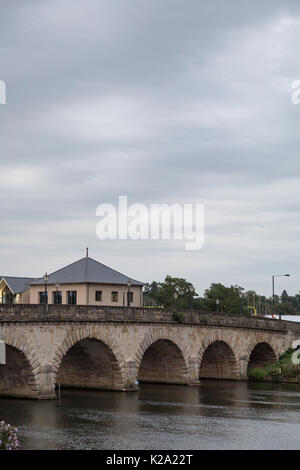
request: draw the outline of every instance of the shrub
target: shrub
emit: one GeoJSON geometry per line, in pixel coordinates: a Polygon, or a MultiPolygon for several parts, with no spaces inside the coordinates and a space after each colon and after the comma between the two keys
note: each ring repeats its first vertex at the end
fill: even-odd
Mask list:
{"type": "Polygon", "coordinates": [[[249,377],[256,380],[264,380],[267,375],[268,375],[266,370],[262,368],[254,368],[249,371],[249,377]]]}
{"type": "Polygon", "coordinates": [[[274,363],[274,364],[267,365],[264,369],[266,371],[267,375],[274,377],[275,376],[279,376],[280,374],[280,370],[279,372],[280,367],[278,363],[274,363]]]}
{"type": "Polygon", "coordinates": [[[299,372],[298,368],[296,365],[289,363],[291,364],[286,365],[283,369],[283,375],[288,378],[295,378],[298,376],[299,372]]]}
{"type": "Polygon", "coordinates": [[[181,312],[174,311],[172,314],[172,319],[177,322],[181,323],[184,322],[185,318],[184,314],[185,313],[181,312]]]}
{"type": "Polygon", "coordinates": [[[293,354],[294,350],[293,348],[288,348],[286,352],[285,350],[285,354],[284,352],[279,358],[280,362],[290,362],[292,354],[293,354]]]}
{"type": "Polygon", "coordinates": [[[17,450],[19,447],[19,443],[17,435],[17,429],[9,425],[11,424],[7,424],[3,421],[1,421],[0,424],[0,450],[17,450]]]}

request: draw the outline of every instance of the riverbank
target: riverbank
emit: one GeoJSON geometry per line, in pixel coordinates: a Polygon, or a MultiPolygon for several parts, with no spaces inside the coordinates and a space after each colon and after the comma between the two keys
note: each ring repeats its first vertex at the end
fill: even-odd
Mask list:
{"type": "Polygon", "coordinates": [[[270,382],[277,383],[293,383],[297,384],[300,383],[300,365],[292,363],[292,357],[294,350],[290,348],[284,354],[280,356],[279,361],[261,367],[254,368],[250,370],[248,375],[250,381],[270,382]]]}

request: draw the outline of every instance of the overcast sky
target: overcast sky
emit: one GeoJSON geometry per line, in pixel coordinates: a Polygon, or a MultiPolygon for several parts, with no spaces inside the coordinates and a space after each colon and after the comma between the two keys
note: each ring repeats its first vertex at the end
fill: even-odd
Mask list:
{"type": "Polygon", "coordinates": [[[270,296],[272,274],[290,273],[293,277],[277,279],[276,289],[294,294],[300,290],[299,209],[300,183],[300,105],[291,104],[292,82],[299,79],[300,7],[296,1],[190,0],[42,0],[31,1],[1,0],[0,33],[0,77],[7,85],[7,105],[0,105],[0,206],[1,210],[0,253],[0,274],[38,276],[55,270],[85,255],[85,247],[89,246],[90,256],[141,281],[163,280],[166,274],[183,277],[194,283],[199,295],[213,282],[239,285],[270,296]],[[128,203],[205,203],[205,245],[201,251],[185,251],[183,241],[98,240],[96,236],[96,207],[102,203],[117,204],[119,195],[128,195],[128,203]]]}

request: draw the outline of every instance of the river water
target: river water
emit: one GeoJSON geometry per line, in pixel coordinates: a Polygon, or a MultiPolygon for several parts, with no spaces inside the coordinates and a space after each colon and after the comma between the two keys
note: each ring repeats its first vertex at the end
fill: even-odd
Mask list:
{"type": "Polygon", "coordinates": [[[104,449],[108,450],[137,449],[175,450],[184,449],[300,449],[300,387],[296,385],[285,385],[222,381],[202,381],[201,385],[193,387],[150,385],[142,385],[140,392],[76,391],[62,390],[61,400],[40,401],[0,398],[0,418],[18,427],[20,440],[22,449],[104,449]]]}

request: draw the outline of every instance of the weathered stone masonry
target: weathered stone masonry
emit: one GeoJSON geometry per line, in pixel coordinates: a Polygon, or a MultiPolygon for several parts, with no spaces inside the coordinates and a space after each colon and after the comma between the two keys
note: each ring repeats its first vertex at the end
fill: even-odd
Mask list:
{"type": "Polygon", "coordinates": [[[63,387],[119,390],[128,391],[137,389],[136,381],[191,385],[199,383],[200,378],[247,379],[248,368],[272,361],[288,348],[297,336],[297,328],[282,322],[255,318],[225,317],[187,312],[183,323],[174,323],[170,312],[133,309],[129,312],[125,309],[110,309],[100,310],[94,307],[82,308],[59,306],[43,306],[16,307],[0,306],[0,339],[6,343],[7,365],[0,365],[0,395],[31,397],[40,399],[55,398],[55,387],[58,383],[63,387]]]}

